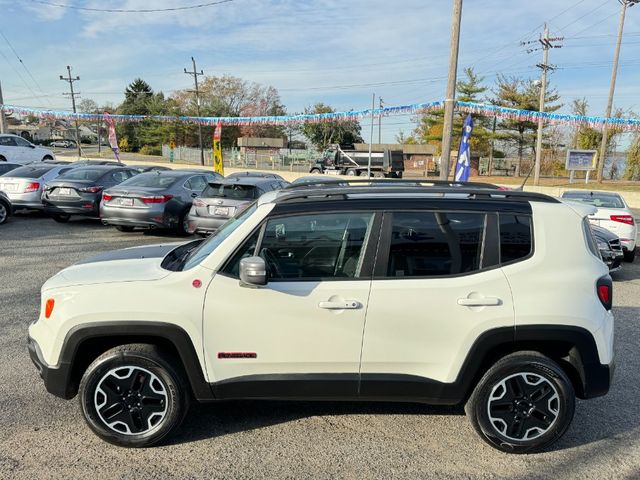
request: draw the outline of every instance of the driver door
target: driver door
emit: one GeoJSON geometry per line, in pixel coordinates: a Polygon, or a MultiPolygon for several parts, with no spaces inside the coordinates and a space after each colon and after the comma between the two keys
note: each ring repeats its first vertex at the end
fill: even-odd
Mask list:
{"type": "Polygon", "coordinates": [[[209,377],[219,398],[243,398],[260,397],[283,398],[308,398],[347,397],[357,395],[360,359],[365,316],[371,283],[372,263],[379,231],[379,218],[372,212],[348,213],[305,213],[268,219],[258,231],[254,232],[213,279],[207,291],[204,310],[204,331],[205,353],[209,377]],[[242,258],[259,254],[266,261],[269,278],[268,285],[258,288],[242,286],[239,280],[239,263],[242,258]]]}

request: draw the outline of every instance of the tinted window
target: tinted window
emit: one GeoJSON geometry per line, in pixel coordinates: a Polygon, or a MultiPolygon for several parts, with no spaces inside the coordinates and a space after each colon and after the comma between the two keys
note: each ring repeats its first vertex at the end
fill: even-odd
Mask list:
{"type": "Polygon", "coordinates": [[[520,259],[529,255],[532,247],[531,222],[531,218],[528,216],[501,214],[499,216],[500,240],[501,262],[504,263],[520,259]]]}
{"type": "Polygon", "coordinates": [[[105,173],[105,169],[85,168],[77,168],[60,176],[58,179],[71,180],[87,180],[94,181],[101,177],[105,173]]]}
{"type": "Polygon", "coordinates": [[[12,171],[11,176],[19,178],[39,178],[55,167],[49,166],[44,166],[42,167],[24,167],[18,168],[12,171]]]}
{"type": "Polygon", "coordinates": [[[437,212],[401,212],[393,214],[392,230],[387,272],[388,277],[410,277],[451,275],[471,272],[479,270],[485,221],[485,215],[477,213],[437,212]]]}
{"type": "Polygon", "coordinates": [[[7,172],[11,172],[19,167],[19,165],[15,164],[7,164],[3,162],[0,162],[0,175],[6,174],[7,172]]]}
{"type": "Polygon", "coordinates": [[[616,194],[596,192],[590,192],[587,191],[583,192],[565,192],[562,196],[563,199],[584,203],[600,208],[625,208],[624,204],[620,196],[616,194]]]}
{"type": "Polygon", "coordinates": [[[159,175],[156,173],[144,173],[136,176],[127,181],[125,186],[132,187],[139,187],[162,188],[167,188],[174,184],[177,180],[175,176],[159,175]]]}
{"type": "Polygon", "coordinates": [[[203,192],[201,196],[207,198],[227,198],[239,200],[251,200],[257,198],[256,189],[255,185],[224,184],[209,184],[203,192]]]}
{"type": "Polygon", "coordinates": [[[6,137],[0,136],[0,146],[16,146],[16,143],[14,137],[12,137],[4,136],[6,137]]]}
{"type": "Polygon", "coordinates": [[[364,244],[372,223],[373,213],[342,213],[340,214],[313,214],[272,219],[267,223],[262,243],[259,247],[259,254],[266,262],[270,280],[309,279],[340,277],[352,278],[359,276],[364,250],[364,244]]]}
{"type": "Polygon", "coordinates": [[[16,137],[18,138],[15,138],[16,144],[21,147],[28,147],[32,144],[26,140],[20,137],[16,137]]]}
{"type": "Polygon", "coordinates": [[[121,171],[116,171],[111,173],[109,178],[116,183],[120,183],[130,178],[130,176],[131,176],[129,172],[124,170],[119,170],[121,171]]]}
{"type": "Polygon", "coordinates": [[[186,181],[184,185],[187,189],[200,192],[204,190],[207,185],[204,176],[195,176],[186,181]]]}

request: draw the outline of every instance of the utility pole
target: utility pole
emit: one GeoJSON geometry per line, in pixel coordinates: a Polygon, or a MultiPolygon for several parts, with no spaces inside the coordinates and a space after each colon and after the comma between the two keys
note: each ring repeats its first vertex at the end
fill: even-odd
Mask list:
{"type": "MultiPolygon", "coordinates": [[[[67,66],[68,77],[64,77],[60,74],[60,79],[69,83],[70,87],[70,93],[63,93],[63,95],[70,95],[72,101],[73,113],[76,114],[76,106],[75,99],[79,92],[74,92],[73,83],[80,80],[80,76],[76,76],[74,79],[71,75],[71,67],[67,66]]],[[[75,138],[78,150],[78,156],[81,157],[81,149],[79,131],[78,121],[76,117],[75,122],[75,138]]]]}
{"type": "Polygon", "coordinates": [[[372,94],[372,107],[371,111],[370,132],[370,136],[368,152],[367,176],[367,177],[371,178],[371,170],[372,150],[372,146],[374,127],[374,120],[375,98],[375,93],[372,94]]]}
{"type": "MultiPolygon", "coordinates": [[[[378,118],[378,144],[381,144],[381,126],[382,112],[380,112],[378,118]]],[[[384,103],[383,98],[379,97],[379,107],[381,110],[384,106],[384,103]]]]}
{"type": "MultiPolygon", "coordinates": [[[[5,132],[5,123],[4,110],[1,106],[0,109],[0,134],[4,134],[5,132]]],[[[4,106],[3,99],[1,83],[0,84],[0,105],[4,106]]]]}
{"type": "MultiPolygon", "coordinates": [[[[198,72],[196,68],[196,63],[194,57],[191,57],[193,66],[193,71],[188,71],[184,67],[184,73],[187,74],[192,75],[194,79],[196,100],[197,116],[200,117],[200,100],[198,82],[198,76],[203,75],[203,71],[198,72]]],[[[200,147],[200,162],[204,167],[204,155],[202,133],[202,125],[198,123],[199,149],[200,147]]]]}
{"type": "Polygon", "coordinates": [[[442,144],[442,151],[440,169],[440,179],[447,180],[449,175],[453,122],[458,57],[460,28],[462,8],[462,0],[453,0],[453,5],[450,52],[448,78],[445,101],[444,99],[444,118],[442,144]]]}
{"type": "MultiPolygon", "coordinates": [[[[622,5],[620,18],[612,71],[607,107],[605,115],[607,119],[611,117],[612,111],[613,100],[617,75],[618,64],[625,19],[626,11],[627,7],[631,7],[640,2],[640,0],[618,0],[622,5]]],[[[603,128],[603,132],[597,171],[597,181],[602,184],[603,178],[604,166],[607,152],[608,132],[607,121],[605,121],[603,128]]]]}
{"type": "MultiPolygon", "coordinates": [[[[543,51],[543,62],[536,65],[541,71],[539,105],[539,111],[544,113],[547,84],[547,72],[555,70],[556,66],[548,64],[548,57],[549,49],[556,48],[560,48],[563,46],[552,43],[563,40],[563,37],[549,37],[549,31],[548,26],[545,22],[543,35],[537,40],[519,43],[523,46],[539,43],[541,45],[537,48],[531,47],[526,50],[527,54],[541,50],[543,51]]],[[[538,186],[540,174],[543,144],[543,135],[544,121],[541,116],[538,120],[538,125],[535,154],[534,173],[534,184],[538,186]]]]}
{"type": "Polygon", "coordinates": [[[495,134],[497,123],[497,116],[494,116],[493,121],[492,129],[492,133],[490,145],[490,150],[488,166],[488,176],[491,176],[492,168],[493,168],[494,152],[495,134]]]}

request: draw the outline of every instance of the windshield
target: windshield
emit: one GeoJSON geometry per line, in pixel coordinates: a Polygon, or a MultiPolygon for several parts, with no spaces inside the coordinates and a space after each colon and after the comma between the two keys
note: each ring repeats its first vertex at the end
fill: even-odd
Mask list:
{"type": "Polygon", "coordinates": [[[58,177],[59,180],[88,180],[93,181],[98,179],[105,173],[105,169],[83,168],[78,168],[73,170],[58,177]]]}
{"type": "Polygon", "coordinates": [[[12,171],[10,176],[17,178],[39,178],[55,167],[56,166],[43,166],[41,167],[21,167],[16,169],[12,171]]]}
{"type": "Polygon", "coordinates": [[[593,192],[565,192],[561,198],[591,205],[600,208],[626,208],[621,198],[617,194],[593,192]]]}
{"type": "Polygon", "coordinates": [[[239,200],[252,200],[256,198],[256,187],[253,185],[228,184],[213,183],[206,187],[201,196],[205,198],[229,198],[239,200]]]}
{"type": "Polygon", "coordinates": [[[197,248],[189,253],[182,270],[188,270],[198,265],[208,256],[230,235],[256,211],[257,207],[257,202],[255,202],[236,216],[230,219],[213,235],[206,240],[197,248]]]}
{"type": "Polygon", "coordinates": [[[121,187],[127,186],[128,187],[137,187],[160,188],[167,188],[173,185],[177,181],[177,177],[164,175],[153,172],[154,173],[144,173],[136,176],[127,181],[120,184],[121,187]]]}

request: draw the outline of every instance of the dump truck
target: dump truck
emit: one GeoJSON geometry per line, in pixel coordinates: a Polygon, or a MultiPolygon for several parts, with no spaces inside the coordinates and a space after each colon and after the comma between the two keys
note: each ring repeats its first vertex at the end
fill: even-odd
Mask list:
{"type": "MultiPolygon", "coordinates": [[[[367,176],[369,153],[355,150],[352,145],[333,145],[323,153],[322,157],[316,160],[310,167],[309,172],[315,174],[326,174],[356,176],[367,176]]],[[[371,176],[381,178],[402,178],[404,170],[404,163],[403,152],[400,150],[384,150],[371,153],[371,166],[370,170],[371,176]]]]}

